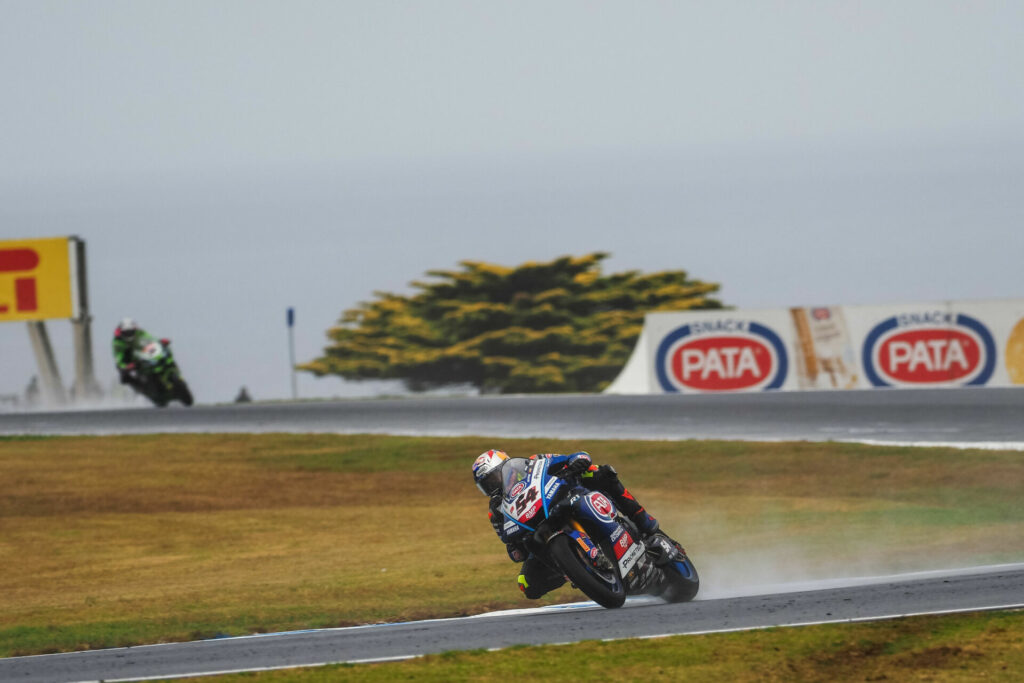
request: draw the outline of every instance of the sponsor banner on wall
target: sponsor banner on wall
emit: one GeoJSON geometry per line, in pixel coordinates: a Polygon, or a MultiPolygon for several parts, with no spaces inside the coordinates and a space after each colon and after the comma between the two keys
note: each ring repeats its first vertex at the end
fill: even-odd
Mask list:
{"type": "Polygon", "coordinates": [[[761,318],[732,316],[701,320],[697,319],[674,326],[669,320],[661,320],[669,329],[660,330],[651,337],[658,342],[654,354],[654,367],[658,385],[664,392],[769,390],[781,388],[787,377],[789,363],[786,348],[772,321],[761,318]]]}
{"type": "Polygon", "coordinates": [[[794,390],[844,390],[853,389],[1024,385],[1024,299],[865,306],[832,306],[649,314],[633,357],[622,374],[607,390],[613,393],[684,393],[794,390]]]}
{"type": "Polygon", "coordinates": [[[74,315],[69,238],[63,237],[41,239],[0,241],[0,322],[11,321],[37,321],[55,318],[69,318],[74,315]]]}

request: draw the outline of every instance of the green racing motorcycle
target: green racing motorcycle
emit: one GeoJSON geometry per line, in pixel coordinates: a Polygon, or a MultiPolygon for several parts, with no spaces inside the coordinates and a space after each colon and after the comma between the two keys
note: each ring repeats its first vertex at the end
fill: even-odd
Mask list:
{"type": "Polygon", "coordinates": [[[162,340],[147,337],[137,340],[134,353],[136,390],[143,394],[157,407],[165,407],[171,400],[177,400],[187,407],[193,405],[193,396],[188,386],[182,377],[169,346],[162,340]]]}

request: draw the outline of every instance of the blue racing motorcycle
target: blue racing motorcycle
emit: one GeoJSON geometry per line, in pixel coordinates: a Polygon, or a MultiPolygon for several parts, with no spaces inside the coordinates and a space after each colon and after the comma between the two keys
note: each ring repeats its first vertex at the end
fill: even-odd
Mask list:
{"type": "Polygon", "coordinates": [[[691,561],[678,543],[660,531],[642,539],[634,523],[619,512],[611,500],[603,494],[583,487],[577,474],[550,474],[550,460],[541,457],[536,459],[513,458],[504,463],[502,490],[503,536],[510,540],[521,540],[532,553],[550,566],[563,572],[572,583],[590,598],[607,609],[622,606],[627,595],[652,594],[670,602],[682,602],[692,600],[699,590],[699,577],[691,561]]]}

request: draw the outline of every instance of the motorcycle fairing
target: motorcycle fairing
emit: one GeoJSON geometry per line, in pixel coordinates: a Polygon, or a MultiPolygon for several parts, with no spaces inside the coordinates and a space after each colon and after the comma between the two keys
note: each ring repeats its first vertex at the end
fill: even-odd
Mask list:
{"type": "Polygon", "coordinates": [[[162,355],[163,347],[154,341],[147,344],[136,352],[137,357],[147,361],[153,361],[162,355]]]}
{"type": "Polygon", "coordinates": [[[629,532],[616,518],[617,511],[613,502],[598,491],[581,490],[570,499],[570,504],[579,520],[588,520],[594,529],[610,540],[622,579],[631,585],[639,578],[645,579],[649,572],[633,571],[642,569],[646,563],[645,558],[645,547],[643,543],[635,540],[629,532]]]}
{"type": "Polygon", "coordinates": [[[626,577],[637,562],[644,553],[644,546],[634,540],[627,530],[623,529],[623,532],[615,542],[613,547],[613,551],[618,562],[621,576],[626,577]]]}
{"type": "Polygon", "coordinates": [[[135,357],[138,362],[140,374],[159,384],[161,390],[171,390],[173,386],[168,372],[176,366],[169,347],[153,337],[144,337],[136,340],[135,349],[135,357]]]}

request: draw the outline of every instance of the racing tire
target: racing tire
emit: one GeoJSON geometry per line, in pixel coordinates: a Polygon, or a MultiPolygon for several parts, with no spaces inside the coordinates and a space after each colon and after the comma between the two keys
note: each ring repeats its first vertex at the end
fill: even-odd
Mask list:
{"type": "Polygon", "coordinates": [[[661,567],[666,579],[666,588],[660,593],[659,597],[667,602],[676,603],[691,601],[699,591],[700,580],[697,571],[692,562],[679,545],[666,536],[667,540],[677,551],[672,559],[661,567]]]}
{"type": "Polygon", "coordinates": [[[606,608],[617,608],[623,605],[626,595],[617,567],[613,563],[609,563],[609,568],[602,571],[592,565],[589,559],[585,557],[580,546],[565,534],[558,534],[549,541],[548,550],[551,557],[564,572],[576,587],[597,603],[606,608]]]}
{"type": "Polygon", "coordinates": [[[150,376],[144,376],[137,385],[136,390],[148,399],[155,407],[160,408],[166,407],[168,400],[165,393],[154,379],[150,376]]]}
{"type": "Polygon", "coordinates": [[[185,381],[178,376],[174,376],[171,380],[173,388],[173,396],[185,406],[189,406],[193,405],[194,400],[191,392],[185,381]]]}

